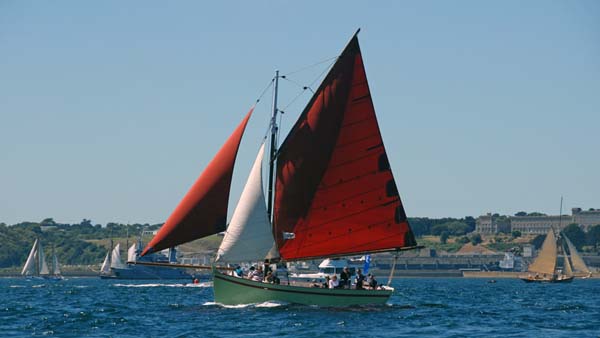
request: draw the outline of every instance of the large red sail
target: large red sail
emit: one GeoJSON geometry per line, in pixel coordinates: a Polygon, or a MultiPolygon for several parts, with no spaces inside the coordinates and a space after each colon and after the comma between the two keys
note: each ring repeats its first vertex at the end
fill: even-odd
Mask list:
{"type": "Polygon", "coordinates": [[[246,116],[202,173],[165,223],[143,251],[142,255],[158,251],[226,230],[226,220],[231,181],[235,160],[244,130],[253,110],[252,108],[246,116]]]}
{"type": "Polygon", "coordinates": [[[286,260],[314,258],[393,250],[417,246],[407,220],[390,167],[376,118],[357,37],[355,35],[330,71],[280,148],[277,161],[274,232],[281,257],[286,260]]]}

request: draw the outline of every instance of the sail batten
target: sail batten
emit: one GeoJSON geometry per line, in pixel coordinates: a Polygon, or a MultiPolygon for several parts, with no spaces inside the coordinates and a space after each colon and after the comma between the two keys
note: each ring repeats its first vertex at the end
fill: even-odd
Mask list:
{"type": "Polygon", "coordinates": [[[241,139],[248,121],[252,113],[252,108],[211,161],[170,216],[154,238],[150,242],[142,252],[141,256],[221,232],[225,230],[227,217],[228,202],[234,165],[241,139]]]}
{"type": "Polygon", "coordinates": [[[376,116],[356,35],[344,50],[313,96],[278,151],[276,179],[274,234],[282,258],[286,260],[297,260],[309,257],[323,257],[395,250],[416,245],[404,211],[387,157],[376,116]],[[294,233],[293,238],[286,237],[285,233],[294,233]]]}

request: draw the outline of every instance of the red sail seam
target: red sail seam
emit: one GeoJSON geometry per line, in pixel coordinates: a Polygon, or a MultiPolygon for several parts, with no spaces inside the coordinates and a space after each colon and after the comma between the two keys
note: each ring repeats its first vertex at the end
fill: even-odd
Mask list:
{"type": "MultiPolygon", "coordinates": [[[[370,230],[375,227],[386,224],[391,222],[395,223],[392,217],[391,219],[386,219],[376,222],[372,223],[368,223],[360,225],[354,225],[355,228],[360,230],[353,231],[353,233],[356,232],[360,231],[364,229],[370,230]]],[[[314,226],[312,226],[297,231],[297,234],[300,234],[304,235],[304,233],[314,230],[314,226]]],[[[345,233],[344,233],[343,235],[349,235],[345,233]]],[[[335,236],[339,236],[341,235],[337,235],[335,236]]],[[[398,223],[401,224],[403,223],[398,223]]]]}
{"type": "MultiPolygon", "coordinates": [[[[316,190],[319,191],[323,191],[332,189],[361,179],[365,177],[378,174],[378,170],[373,170],[363,174],[350,178],[346,179],[345,181],[327,185],[327,186],[322,185],[316,190]]],[[[380,186],[377,190],[381,189],[380,186]]]]}
{"type": "MultiPolygon", "coordinates": [[[[318,206],[314,206],[309,210],[318,210],[323,208],[327,208],[333,205],[335,205],[341,203],[345,201],[348,201],[360,196],[364,195],[380,190],[380,186],[376,188],[372,189],[362,192],[349,196],[346,198],[337,200],[330,203],[324,204],[322,204],[318,206]]],[[[322,188],[324,189],[319,189],[319,191],[325,190],[328,188],[322,188]]],[[[350,182],[348,181],[347,181],[343,183],[350,182]]],[[[366,176],[368,175],[363,175],[366,176]]]]}
{"type": "Polygon", "coordinates": [[[339,149],[342,148],[347,147],[365,140],[373,138],[379,138],[379,133],[372,133],[374,134],[370,134],[364,137],[341,144],[336,145],[335,149],[339,149]]]}
{"type": "MultiPolygon", "coordinates": [[[[369,211],[386,206],[393,203],[401,201],[396,196],[394,201],[392,201],[375,205],[350,214],[345,214],[347,215],[343,216],[320,223],[316,224],[312,224],[311,226],[305,227],[302,231],[322,226],[323,225],[333,223],[339,221],[358,215],[363,214],[368,211],[369,211]]],[[[393,217],[389,218],[393,220],[393,217]]],[[[301,232],[299,229],[297,232],[301,232]]]]}
{"type": "Polygon", "coordinates": [[[367,117],[360,120],[349,122],[342,125],[342,128],[359,124],[363,123],[367,121],[371,121],[375,119],[374,118],[372,115],[371,117],[367,117]]]}
{"type": "MultiPolygon", "coordinates": [[[[386,237],[368,242],[364,242],[359,245],[351,246],[348,247],[348,251],[354,251],[354,249],[371,245],[380,242],[385,242],[389,241],[394,238],[399,237],[404,237],[406,233],[395,233],[397,234],[387,235],[386,237]]],[[[344,235],[331,236],[328,238],[321,241],[312,241],[312,243],[303,245],[303,248],[307,248],[316,246],[320,244],[321,245],[324,243],[329,242],[333,240],[338,240],[344,237],[352,236],[355,234],[351,235],[344,234],[344,235]]]]}
{"type": "Polygon", "coordinates": [[[368,94],[352,99],[352,103],[356,103],[357,102],[371,97],[371,95],[369,94],[368,94]]]}
{"type": "MultiPolygon", "coordinates": [[[[337,164],[329,166],[329,169],[333,169],[338,168],[352,164],[360,161],[370,157],[374,157],[379,155],[381,154],[375,153],[367,153],[366,155],[354,158],[337,164]]],[[[376,161],[375,164],[376,166],[376,161]]]]}

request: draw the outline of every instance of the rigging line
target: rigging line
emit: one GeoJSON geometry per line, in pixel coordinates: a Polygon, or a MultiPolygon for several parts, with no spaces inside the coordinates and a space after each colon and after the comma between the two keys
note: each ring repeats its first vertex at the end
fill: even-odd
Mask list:
{"type": "Polygon", "coordinates": [[[337,56],[331,57],[329,58],[318,62],[301,68],[291,72],[284,74],[284,76],[285,76],[297,73],[311,68],[326,62],[330,61],[339,57],[339,55],[335,55],[337,56]]]}
{"type": "Polygon", "coordinates": [[[286,80],[291,83],[292,83],[301,88],[306,89],[307,87],[295,81],[288,78],[285,75],[280,77],[285,80],[286,80]]]}
{"type": "MultiPolygon", "coordinates": [[[[333,65],[334,65],[337,60],[337,56],[336,59],[331,62],[330,62],[329,66],[324,69],[313,81],[308,87],[311,88],[323,75],[325,73],[330,70],[333,65]]],[[[312,92],[312,89],[311,90],[312,92]]],[[[314,94],[314,91],[313,92],[314,94]]]]}
{"type": "Polygon", "coordinates": [[[297,94],[285,107],[281,110],[280,111],[284,112],[298,99],[306,92],[307,87],[303,87],[305,88],[297,94]]]}
{"type": "MultiPolygon", "coordinates": [[[[294,73],[296,73],[299,71],[289,73],[285,75],[279,76],[283,79],[303,89],[302,91],[284,107],[283,111],[287,110],[300,96],[302,96],[307,89],[311,91],[314,95],[315,91],[311,88],[323,75],[325,73],[330,70],[332,66],[338,58],[340,56],[337,56],[320,62],[311,66],[315,66],[324,63],[328,61],[331,61],[329,65],[307,86],[302,85],[295,81],[288,78],[287,76],[294,73]]],[[[305,69],[311,67],[305,67],[305,69]]]]}
{"type": "Polygon", "coordinates": [[[256,103],[260,102],[260,101],[266,93],[268,89],[272,86],[275,79],[273,77],[268,84],[262,92],[256,101],[256,103]]]}

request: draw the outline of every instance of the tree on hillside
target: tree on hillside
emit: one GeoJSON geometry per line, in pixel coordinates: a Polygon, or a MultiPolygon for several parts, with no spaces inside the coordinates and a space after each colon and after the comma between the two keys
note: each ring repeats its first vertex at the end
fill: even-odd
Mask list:
{"type": "Polygon", "coordinates": [[[474,217],[470,216],[465,216],[464,221],[464,223],[468,225],[467,231],[466,231],[467,233],[472,232],[475,230],[476,226],[476,220],[474,217]]]}
{"type": "Polygon", "coordinates": [[[42,226],[51,226],[56,225],[56,222],[52,219],[54,218],[46,218],[39,224],[42,226]]]}
{"type": "Polygon", "coordinates": [[[481,243],[482,241],[481,235],[477,233],[472,236],[471,237],[471,243],[475,246],[481,243]]]}
{"type": "Polygon", "coordinates": [[[513,230],[511,233],[512,237],[515,238],[521,237],[522,234],[521,231],[517,230],[513,230]]]}
{"type": "Polygon", "coordinates": [[[460,237],[455,240],[456,242],[461,244],[465,244],[471,241],[470,240],[467,236],[463,236],[461,237],[460,237]]]}
{"type": "Polygon", "coordinates": [[[532,212],[527,215],[529,216],[547,216],[546,214],[538,212],[532,212]]]}
{"type": "Polygon", "coordinates": [[[447,231],[445,231],[441,233],[440,237],[440,241],[442,244],[446,244],[447,242],[448,237],[449,239],[449,232],[447,231]]]}
{"type": "Polygon", "coordinates": [[[463,235],[467,233],[469,229],[469,225],[467,223],[458,221],[454,221],[454,222],[445,223],[448,229],[448,230],[452,235],[457,236],[463,235]]]}
{"type": "Polygon", "coordinates": [[[515,213],[515,216],[527,216],[527,213],[523,211],[522,211],[515,213]]]}
{"type": "Polygon", "coordinates": [[[463,235],[467,233],[470,226],[464,222],[458,221],[450,221],[452,222],[447,222],[439,224],[434,225],[431,230],[431,233],[435,235],[440,235],[445,231],[454,236],[458,236],[463,235]]]}
{"type": "Polygon", "coordinates": [[[600,225],[594,225],[588,229],[588,231],[586,234],[586,242],[587,244],[596,248],[597,251],[600,246],[600,225]]]}
{"type": "Polygon", "coordinates": [[[432,223],[430,219],[426,218],[409,218],[408,221],[414,234],[416,237],[420,237],[427,234],[430,234],[431,223],[432,223]]]}
{"type": "Polygon", "coordinates": [[[572,223],[562,230],[562,231],[571,241],[576,247],[579,250],[581,250],[581,247],[586,244],[586,235],[582,229],[580,228],[578,224],[572,223]]]}

